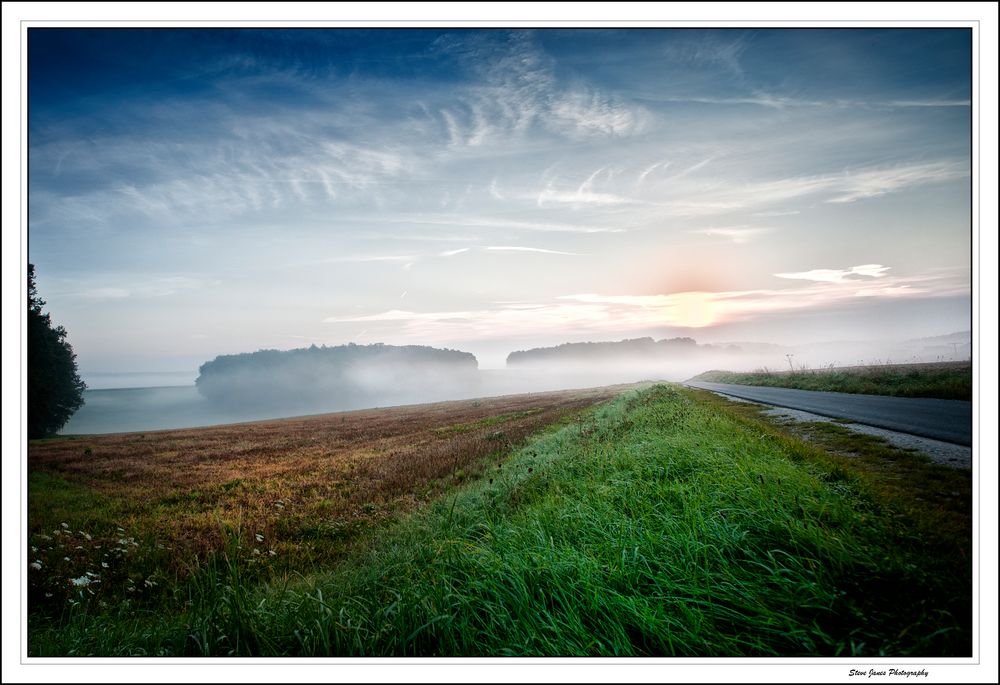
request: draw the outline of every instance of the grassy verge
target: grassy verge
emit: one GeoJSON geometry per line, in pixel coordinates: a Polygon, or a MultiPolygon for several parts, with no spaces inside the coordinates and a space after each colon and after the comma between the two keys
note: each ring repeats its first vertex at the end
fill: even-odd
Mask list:
{"type": "MultiPolygon", "coordinates": [[[[145,613],[139,603],[114,608],[83,601],[59,617],[29,624],[29,652],[38,655],[492,655],[829,655],[956,656],[971,652],[971,563],[923,541],[920,527],[896,508],[897,495],[881,493],[820,447],[786,435],[768,423],[709,400],[706,394],[656,385],[614,400],[578,421],[536,439],[425,508],[355,544],[349,558],[324,572],[276,577],[263,586],[248,577],[240,531],[229,531],[230,545],[202,561],[170,605],[145,613]]],[[[958,531],[968,541],[971,529],[958,531]]]]}
{"type": "Polygon", "coordinates": [[[896,365],[881,365],[778,372],[764,369],[752,372],[735,372],[715,370],[702,373],[692,379],[698,381],[864,394],[970,400],[972,395],[972,365],[966,362],[896,365]]]}

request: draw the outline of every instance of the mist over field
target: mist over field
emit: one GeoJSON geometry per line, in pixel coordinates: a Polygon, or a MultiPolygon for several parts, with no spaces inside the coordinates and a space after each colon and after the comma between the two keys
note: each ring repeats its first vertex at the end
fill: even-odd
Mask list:
{"type": "Polygon", "coordinates": [[[203,364],[196,383],[189,382],[197,373],[185,372],[121,374],[94,374],[88,377],[108,384],[85,391],[85,404],[59,433],[64,434],[109,433],[203,426],[350,410],[598,386],[653,380],[681,382],[707,370],[751,371],[761,369],[780,370],[967,360],[971,355],[971,332],[960,332],[949,335],[887,343],[865,342],[829,342],[795,347],[747,342],[702,345],[690,338],[656,340],[647,338],[591,343],[576,343],[511,352],[506,369],[481,369],[470,353],[426,347],[378,345],[306,348],[284,351],[271,350],[239,355],[224,355],[203,364]],[[143,382],[159,385],[136,387],[143,382]]]}

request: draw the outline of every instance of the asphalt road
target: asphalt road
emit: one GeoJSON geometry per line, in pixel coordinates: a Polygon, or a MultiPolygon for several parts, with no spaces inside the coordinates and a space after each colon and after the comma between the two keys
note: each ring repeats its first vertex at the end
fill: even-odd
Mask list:
{"type": "Polygon", "coordinates": [[[688,386],[709,390],[751,401],[810,412],[829,417],[848,419],[858,423],[967,446],[972,445],[972,403],[967,401],[923,398],[907,398],[817,391],[717,383],[687,382],[688,386]]]}

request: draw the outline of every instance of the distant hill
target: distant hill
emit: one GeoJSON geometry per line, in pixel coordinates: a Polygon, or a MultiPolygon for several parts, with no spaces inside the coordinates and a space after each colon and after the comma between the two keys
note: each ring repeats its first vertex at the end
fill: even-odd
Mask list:
{"type": "Polygon", "coordinates": [[[930,344],[936,344],[969,343],[972,339],[972,331],[961,331],[948,334],[935,336],[912,339],[907,343],[930,344]]]}
{"type": "Polygon", "coordinates": [[[466,386],[478,382],[478,363],[474,355],[460,351],[422,346],[393,346],[379,343],[370,345],[318,346],[282,351],[273,349],[241,354],[219,356],[200,367],[196,385],[202,395],[215,403],[233,406],[270,406],[288,409],[314,407],[320,409],[411,401],[415,398],[437,396],[457,386],[466,386]]]}
{"type": "Polygon", "coordinates": [[[509,368],[539,365],[549,367],[562,364],[584,364],[615,363],[636,364],[686,360],[715,352],[740,352],[740,348],[732,346],[699,345],[693,338],[683,337],[665,339],[657,341],[649,337],[610,342],[567,343],[552,347],[537,348],[513,352],[508,355],[506,363],[509,368]]]}

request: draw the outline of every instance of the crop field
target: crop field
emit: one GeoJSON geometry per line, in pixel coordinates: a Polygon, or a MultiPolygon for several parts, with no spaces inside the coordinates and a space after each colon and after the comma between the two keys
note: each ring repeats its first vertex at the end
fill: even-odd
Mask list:
{"type": "Polygon", "coordinates": [[[972,476],[871,439],[857,442],[818,432],[806,441],[759,414],[757,408],[678,386],[645,384],[364,411],[206,429],[37,441],[29,447],[29,654],[131,656],[969,656],[972,648],[972,476]]]}
{"type": "Polygon", "coordinates": [[[705,372],[692,379],[698,381],[851,393],[967,400],[972,400],[972,362],[936,362],[911,364],[876,364],[861,366],[790,370],[786,371],[762,369],[751,372],[736,372],[716,370],[705,372]]]}
{"type": "Polygon", "coordinates": [[[184,578],[208,553],[218,553],[235,540],[258,571],[303,571],[339,556],[354,533],[435,498],[443,492],[484,472],[492,455],[506,453],[534,432],[572,417],[581,410],[621,393],[623,386],[596,388],[358,411],[197,429],[60,438],[32,442],[29,446],[29,538],[33,560],[41,569],[31,569],[30,600],[38,612],[58,611],[80,594],[111,602],[123,594],[150,600],[167,590],[163,583],[184,578]]]}

